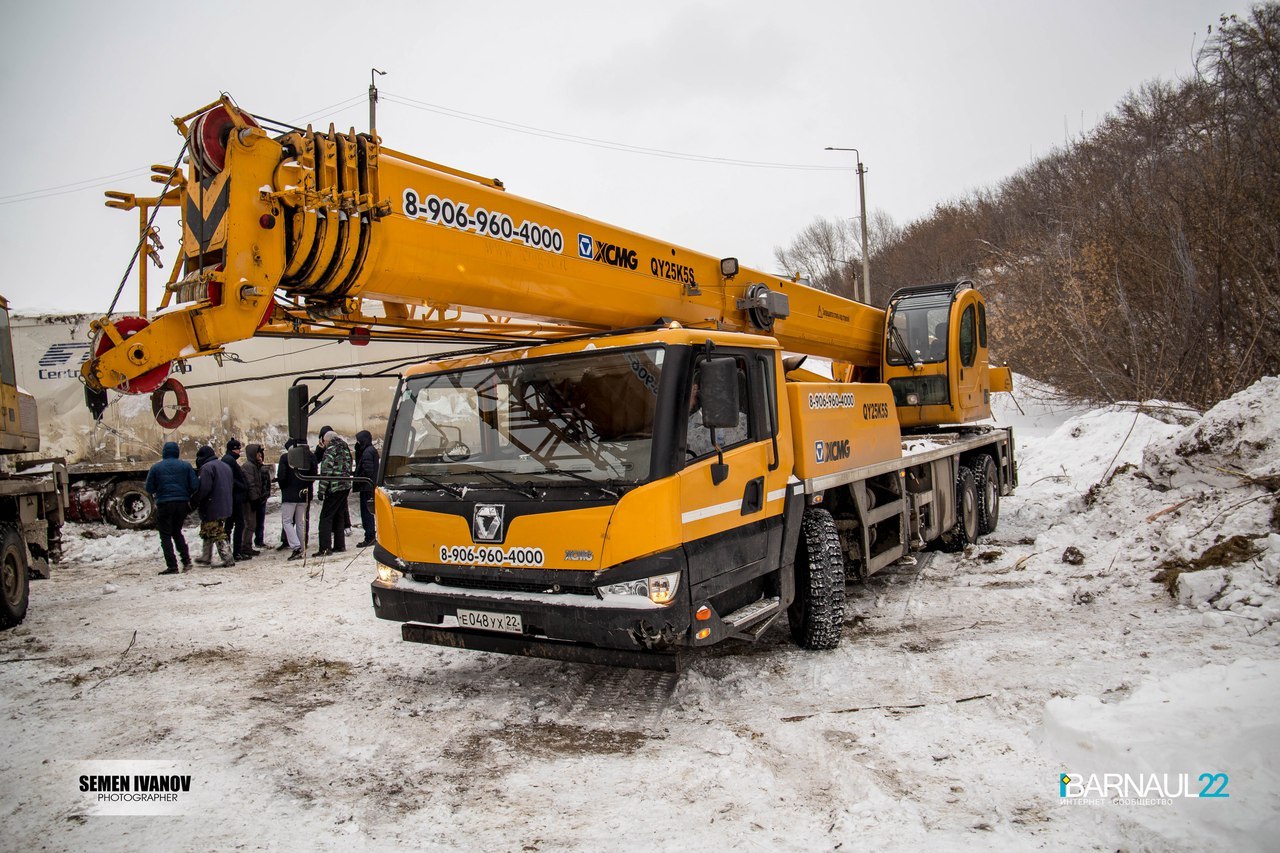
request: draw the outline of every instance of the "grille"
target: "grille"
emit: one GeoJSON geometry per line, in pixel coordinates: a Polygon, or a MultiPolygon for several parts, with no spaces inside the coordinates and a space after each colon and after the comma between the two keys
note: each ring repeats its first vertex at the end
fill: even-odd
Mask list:
{"type": "Polygon", "coordinates": [[[595,597],[595,588],[590,586],[568,585],[560,585],[558,593],[553,589],[551,584],[481,579],[455,578],[438,578],[432,574],[411,574],[414,581],[433,583],[449,587],[498,591],[582,595],[595,597]]]}

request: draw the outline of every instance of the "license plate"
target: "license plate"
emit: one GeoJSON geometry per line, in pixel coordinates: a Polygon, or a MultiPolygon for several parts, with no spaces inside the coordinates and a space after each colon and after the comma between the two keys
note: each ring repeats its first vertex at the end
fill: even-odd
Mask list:
{"type": "Polygon", "coordinates": [[[457,620],[460,627],[472,628],[513,633],[523,633],[522,617],[518,614],[509,614],[459,609],[457,613],[457,620]]]}

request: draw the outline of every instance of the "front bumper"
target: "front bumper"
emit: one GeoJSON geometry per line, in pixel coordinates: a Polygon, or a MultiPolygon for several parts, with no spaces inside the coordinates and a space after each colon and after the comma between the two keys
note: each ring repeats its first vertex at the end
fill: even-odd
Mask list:
{"type": "Polygon", "coordinates": [[[586,595],[480,590],[455,587],[403,578],[391,583],[375,580],[370,587],[376,617],[405,624],[401,632],[405,640],[460,648],[573,661],[672,671],[678,669],[677,650],[687,643],[691,618],[683,596],[667,607],[644,601],[628,607],[586,595]],[[524,634],[468,629],[456,626],[458,608],[521,616],[524,634]]]}

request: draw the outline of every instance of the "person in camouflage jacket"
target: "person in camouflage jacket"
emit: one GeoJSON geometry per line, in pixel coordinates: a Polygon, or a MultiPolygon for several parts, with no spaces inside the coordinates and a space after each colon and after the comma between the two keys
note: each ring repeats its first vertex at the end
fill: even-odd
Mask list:
{"type": "Polygon", "coordinates": [[[351,449],[343,439],[331,429],[320,437],[320,446],[325,451],[319,467],[317,498],[322,501],[319,524],[317,557],[345,551],[345,527],[343,521],[350,491],[354,465],[351,449]]]}

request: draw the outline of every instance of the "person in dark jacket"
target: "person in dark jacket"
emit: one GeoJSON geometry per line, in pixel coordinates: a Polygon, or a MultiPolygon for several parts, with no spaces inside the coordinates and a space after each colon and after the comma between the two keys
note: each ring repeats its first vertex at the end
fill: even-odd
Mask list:
{"type": "Polygon", "coordinates": [[[245,527],[245,504],[248,499],[248,482],[239,463],[239,459],[242,453],[243,445],[238,439],[232,438],[226,442],[226,452],[221,461],[230,468],[233,480],[232,506],[229,520],[228,533],[235,560],[247,560],[259,553],[249,549],[245,549],[242,545],[245,527]]]}
{"type": "Polygon", "coordinates": [[[293,550],[289,560],[301,559],[309,537],[309,506],[312,493],[311,482],[299,475],[314,476],[317,469],[313,461],[306,470],[296,471],[288,465],[288,453],[291,448],[300,444],[297,440],[289,439],[277,465],[276,479],[279,485],[281,496],[282,535],[286,536],[286,544],[293,550]]]}
{"type": "Polygon", "coordinates": [[[254,551],[254,543],[261,548],[264,544],[263,540],[266,504],[270,494],[271,486],[270,470],[264,463],[264,450],[260,444],[249,444],[245,449],[245,458],[241,463],[241,468],[246,480],[248,493],[245,505],[245,525],[240,549],[242,553],[254,551]]]}
{"type": "Polygon", "coordinates": [[[188,512],[191,498],[198,486],[197,474],[191,464],[180,459],[179,444],[170,440],[164,444],[162,450],[162,459],[151,467],[146,478],[145,488],[154,498],[156,505],[157,528],[166,567],[160,574],[174,574],[178,572],[178,558],[180,556],[183,570],[189,570],[192,564],[187,544],[182,533],[182,526],[188,512]]]}
{"type": "Polygon", "coordinates": [[[201,520],[201,537],[203,541],[203,554],[193,561],[202,565],[210,565],[215,545],[224,567],[233,567],[235,563],[232,550],[228,542],[225,521],[231,515],[233,500],[233,475],[229,466],[217,458],[215,451],[205,444],[197,452],[198,486],[192,499],[201,520]]]}
{"type": "Polygon", "coordinates": [[[366,478],[368,482],[357,482],[355,486],[359,496],[359,505],[364,533],[363,541],[357,544],[357,548],[367,548],[375,543],[375,515],[373,509],[374,482],[378,473],[379,457],[378,450],[374,447],[371,433],[367,430],[360,430],[356,436],[355,459],[355,476],[362,478],[366,478]]]}
{"type": "Polygon", "coordinates": [[[351,489],[350,479],[354,466],[351,451],[346,442],[333,431],[329,430],[321,434],[321,446],[325,453],[319,465],[319,483],[316,494],[322,502],[318,534],[318,551],[314,556],[325,556],[332,553],[345,551],[345,529],[343,525],[343,515],[351,489]]]}

